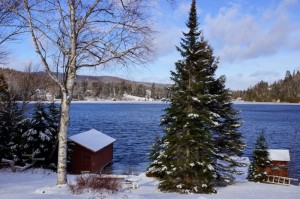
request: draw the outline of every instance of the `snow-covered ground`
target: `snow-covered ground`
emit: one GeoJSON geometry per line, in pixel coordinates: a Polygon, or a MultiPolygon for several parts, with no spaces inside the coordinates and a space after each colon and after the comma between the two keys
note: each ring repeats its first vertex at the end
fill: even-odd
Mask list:
{"type": "MultiPolygon", "coordinates": [[[[80,195],[74,195],[70,193],[67,186],[60,187],[55,185],[56,183],[56,174],[48,170],[38,169],[30,169],[26,171],[13,173],[8,169],[0,169],[0,198],[3,199],[56,199],[90,199],[95,198],[118,199],[170,199],[168,198],[177,199],[266,199],[264,198],[273,199],[300,199],[300,186],[289,185],[291,186],[264,184],[249,182],[245,181],[245,175],[240,177],[239,181],[235,184],[227,187],[218,188],[218,194],[193,194],[185,195],[174,193],[162,193],[157,190],[157,186],[158,182],[153,178],[146,177],[145,174],[141,174],[137,177],[140,179],[138,189],[133,190],[126,185],[122,190],[115,194],[108,194],[102,195],[88,192],[80,195]]],[[[75,175],[69,175],[67,179],[71,182],[75,180],[75,175]]]]}

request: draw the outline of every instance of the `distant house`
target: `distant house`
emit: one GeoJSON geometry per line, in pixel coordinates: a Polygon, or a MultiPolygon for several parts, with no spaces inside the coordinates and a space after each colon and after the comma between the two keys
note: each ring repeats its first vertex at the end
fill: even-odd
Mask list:
{"type": "Polygon", "coordinates": [[[112,162],[113,158],[113,144],[116,140],[113,138],[98,131],[92,128],[91,130],[68,137],[75,144],[71,146],[72,150],[71,163],[71,172],[74,173],[88,172],[95,173],[99,172],[107,165],[112,162]]]}
{"type": "Polygon", "coordinates": [[[290,161],[290,157],[289,150],[283,149],[270,149],[268,150],[269,154],[269,158],[271,162],[270,167],[269,165],[266,169],[266,171],[268,175],[272,175],[279,176],[288,177],[288,164],[290,161]]]}

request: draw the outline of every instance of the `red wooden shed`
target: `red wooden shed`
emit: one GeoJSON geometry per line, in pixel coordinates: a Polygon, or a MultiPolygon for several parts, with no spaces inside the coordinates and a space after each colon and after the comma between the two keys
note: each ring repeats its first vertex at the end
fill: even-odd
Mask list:
{"type": "Polygon", "coordinates": [[[113,156],[113,144],[116,140],[113,138],[98,131],[92,128],[91,130],[71,136],[69,139],[73,141],[74,145],[72,145],[71,168],[71,173],[75,173],[88,172],[95,173],[99,172],[107,165],[112,162],[113,156]]]}
{"type": "Polygon", "coordinates": [[[269,158],[271,162],[270,167],[269,165],[266,169],[267,174],[270,175],[279,176],[288,177],[288,164],[290,161],[290,157],[289,150],[283,149],[270,149],[268,150],[269,154],[269,158]]]}

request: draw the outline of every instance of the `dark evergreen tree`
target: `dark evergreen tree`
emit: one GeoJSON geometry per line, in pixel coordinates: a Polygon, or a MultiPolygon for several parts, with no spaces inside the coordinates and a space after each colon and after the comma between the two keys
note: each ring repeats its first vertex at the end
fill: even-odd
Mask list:
{"type": "Polygon", "coordinates": [[[10,99],[10,94],[8,88],[7,82],[6,82],[4,77],[3,74],[0,74],[0,109],[2,105],[2,104],[10,99]]]}
{"type": "Polygon", "coordinates": [[[60,107],[54,103],[54,101],[48,105],[48,125],[52,135],[51,136],[51,146],[50,151],[51,151],[48,159],[50,167],[55,169],[57,164],[57,156],[58,138],[59,125],[60,113],[60,107]]]}
{"type": "Polygon", "coordinates": [[[160,136],[158,135],[157,135],[154,141],[154,143],[151,147],[150,152],[148,157],[151,162],[151,163],[148,168],[148,170],[146,173],[147,176],[150,177],[154,176],[158,177],[162,177],[164,172],[163,173],[161,169],[162,167],[162,162],[158,161],[159,157],[160,159],[161,152],[164,148],[163,147],[163,142],[160,136]]]}
{"type": "Polygon", "coordinates": [[[255,146],[253,153],[253,159],[250,166],[249,165],[248,179],[252,181],[259,182],[263,182],[265,179],[266,181],[267,174],[265,170],[266,168],[270,163],[268,150],[268,146],[267,141],[266,141],[264,132],[262,131],[259,135],[256,141],[255,146]]]}
{"type": "Polygon", "coordinates": [[[0,158],[13,159],[20,163],[22,152],[22,147],[21,149],[22,142],[21,135],[22,131],[25,127],[24,123],[25,121],[23,115],[24,112],[23,105],[19,104],[19,105],[11,98],[9,90],[6,82],[3,76],[0,73],[0,103],[1,101],[0,108],[0,158]]]}
{"type": "Polygon", "coordinates": [[[156,99],[157,99],[156,94],[156,90],[155,83],[152,83],[151,90],[151,98],[156,99]]]}
{"type": "Polygon", "coordinates": [[[45,107],[43,103],[37,103],[35,106],[35,111],[33,115],[33,117],[30,121],[30,127],[27,131],[23,133],[22,138],[25,140],[24,149],[25,152],[33,155],[33,157],[45,158],[45,162],[49,162],[49,157],[51,152],[52,152],[54,136],[54,129],[53,128],[49,126],[49,116],[45,109],[45,107]]]}
{"type": "Polygon", "coordinates": [[[26,128],[26,119],[24,119],[24,114],[23,116],[24,110],[22,109],[22,105],[19,105],[11,99],[5,102],[0,110],[0,157],[9,159],[13,159],[17,161],[20,161],[22,157],[22,141],[21,137],[23,129],[26,128]]]}
{"type": "Polygon", "coordinates": [[[214,181],[215,185],[227,185],[233,182],[234,178],[232,174],[241,174],[243,173],[235,168],[247,165],[239,162],[236,157],[242,155],[245,144],[241,139],[243,135],[237,130],[241,125],[241,120],[237,117],[238,111],[234,109],[231,102],[232,100],[231,94],[229,90],[225,88],[225,78],[226,77],[222,76],[215,80],[211,86],[210,93],[215,96],[214,100],[211,100],[208,105],[211,111],[212,115],[210,119],[216,124],[211,127],[211,131],[213,135],[213,141],[215,148],[217,152],[213,157],[214,161],[214,166],[216,174],[214,181]]]}
{"type": "Polygon", "coordinates": [[[228,173],[237,172],[232,168],[240,164],[230,156],[240,155],[243,149],[244,145],[240,139],[242,135],[236,131],[240,125],[240,120],[236,118],[237,112],[232,108],[230,92],[224,87],[225,79],[223,76],[217,79],[214,77],[218,62],[217,58],[213,56],[213,50],[206,40],[202,37],[202,32],[198,30],[197,14],[196,9],[196,2],[193,0],[187,24],[188,29],[188,33],[183,33],[184,37],[181,42],[181,46],[177,48],[183,59],[176,62],[176,71],[171,73],[174,84],[171,88],[172,97],[170,99],[171,104],[165,111],[161,124],[165,126],[165,135],[162,139],[163,143],[156,154],[160,154],[153,161],[148,170],[148,174],[156,176],[160,178],[159,189],[167,191],[206,193],[215,192],[214,186],[220,182],[225,182],[229,181],[228,173]]]}
{"type": "Polygon", "coordinates": [[[195,1],[193,0],[187,24],[190,32],[184,33],[184,37],[181,42],[181,47],[176,47],[183,58],[176,63],[176,72],[171,72],[172,78],[174,84],[171,88],[172,96],[170,100],[171,104],[165,111],[161,124],[167,126],[164,130],[166,134],[163,139],[165,149],[161,151],[156,161],[160,163],[160,168],[153,169],[154,171],[160,169],[161,179],[159,186],[160,190],[183,192],[194,192],[207,193],[214,192],[212,183],[214,172],[212,156],[215,152],[210,131],[210,127],[214,122],[210,119],[211,115],[208,104],[212,97],[209,93],[209,80],[213,77],[207,76],[208,70],[208,66],[211,60],[206,57],[212,55],[207,52],[212,51],[204,40],[198,28],[196,5],[195,1]]]}

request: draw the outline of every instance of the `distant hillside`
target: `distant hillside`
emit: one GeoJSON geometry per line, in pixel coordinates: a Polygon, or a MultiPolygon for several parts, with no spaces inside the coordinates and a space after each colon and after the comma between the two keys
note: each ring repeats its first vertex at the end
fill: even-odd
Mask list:
{"type": "Polygon", "coordinates": [[[290,71],[287,71],[285,76],[284,78],[274,82],[274,83],[269,85],[267,82],[261,81],[252,87],[248,88],[247,90],[239,91],[233,91],[233,98],[236,99],[241,99],[245,101],[268,102],[280,102],[299,103],[300,101],[300,72],[295,70],[292,74],[290,71]]]}
{"type": "Polygon", "coordinates": [[[94,76],[82,75],[78,75],[76,79],[76,81],[86,81],[84,80],[93,81],[99,81],[103,83],[111,83],[109,82],[122,83],[120,82],[125,81],[127,83],[137,84],[141,84],[147,87],[151,87],[153,83],[155,83],[155,86],[158,87],[162,87],[171,86],[168,84],[166,84],[151,82],[146,82],[134,81],[121,78],[112,76],[94,76]]]}
{"type": "Polygon", "coordinates": [[[94,76],[82,75],[78,75],[76,79],[76,81],[86,81],[84,80],[93,81],[99,81],[104,83],[115,82],[117,83],[120,82],[124,81],[131,82],[128,80],[117,77],[109,76],[94,76]]]}
{"type": "MultiPolygon", "coordinates": [[[[142,97],[152,98],[156,100],[169,97],[170,93],[165,89],[170,85],[151,82],[138,82],[111,76],[96,76],[78,75],[76,79],[76,84],[74,88],[74,100],[103,100],[107,99],[118,100],[122,100],[124,94],[142,97]]],[[[45,72],[22,72],[11,69],[4,68],[0,68],[0,72],[4,75],[9,86],[11,92],[17,100],[35,100],[39,98],[45,99],[52,97],[59,99],[60,97],[60,92],[58,87],[45,72]]],[[[58,74],[58,78],[62,78],[62,74],[58,74]]]]}

